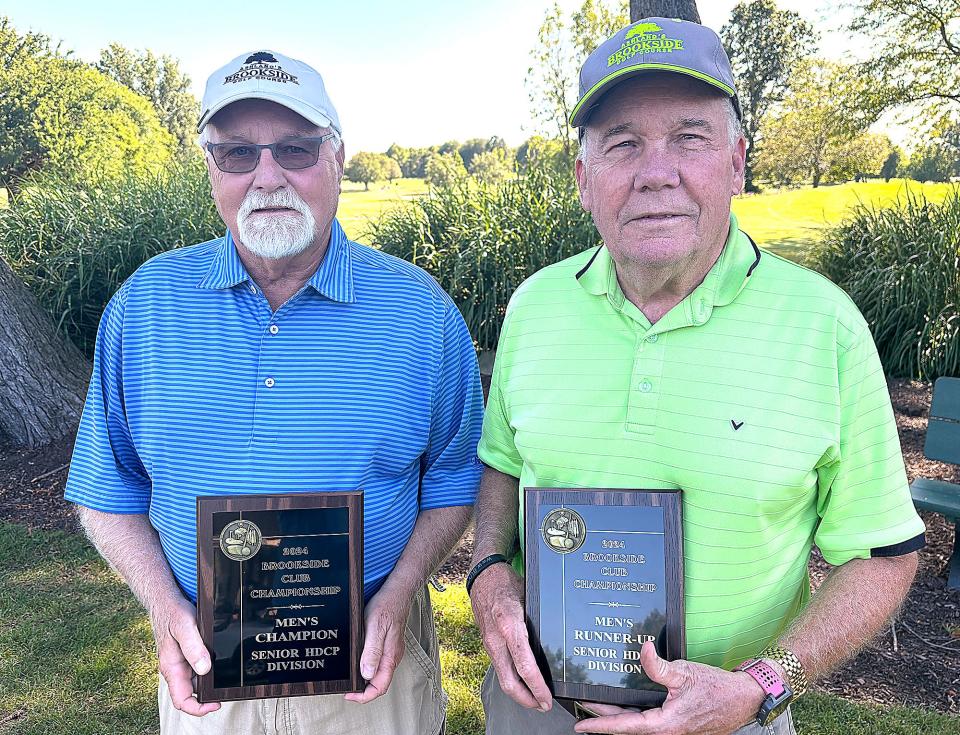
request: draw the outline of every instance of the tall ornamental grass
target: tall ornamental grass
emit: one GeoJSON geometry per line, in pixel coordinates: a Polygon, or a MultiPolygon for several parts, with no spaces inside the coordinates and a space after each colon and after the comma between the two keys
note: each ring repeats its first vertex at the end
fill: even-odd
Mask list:
{"type": "Polygon", "coordinates": [[[109,298],[138,266],[157,253],[221,236],[225,228],[213,204],[203,164],[199,159],[172,166],[161,174],[152,176],[132,174],[94,184],[72,181],[49,171],[26,179],[6,210],[0,210],[0,254],[34,293],[62,330],[87,354],[92,354],[99,318],[109,298]]]}
{"type": "Polygon", "coordinates": [[[890,208],[856,207],[844,222],[830,231],[810,255],[813,266],[843,288],[857,304],[870,325],[885,371],[889,376],[934,379],[940,376],[960,376],[960,213],[960,188],[947,195],[942,203],[932,203],[922,198],[910,197],[903,203],[890,208]]]}
{"type": "Polygon", "coordinates": [[[432,189],[431,194],[384,213],[367,231],[368,241],[384,251],[414,263],[431,273],[456,302],[479,349],[495,349],[507,302],[518,285],[537,270],[599,243],[599,237],[588,214],[580,208],[573,177],[546,164],[533,164],[514,180],[485,185],[470,178],[432,189]]]}

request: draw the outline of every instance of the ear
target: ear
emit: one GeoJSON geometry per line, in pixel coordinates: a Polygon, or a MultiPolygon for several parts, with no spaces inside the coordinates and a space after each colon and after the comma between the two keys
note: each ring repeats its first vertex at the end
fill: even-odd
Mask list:
{"type": "Polygon", "coordinates": [[[733,176],[731,188],[731,195],[736,196],[742,192],[745,180],[745,160],[746,154],[744,137],[740,136],[734,146],[732,156],[733,176]]]}
{"type": "Polygon", "coordinates": [[[584,162],[581,158],[577,158],[575,162],[575,175],[578,187],[580,203],[585,211],[591,212],[592,201],[591,198],[592,191],[589,186],[584,162]]]}

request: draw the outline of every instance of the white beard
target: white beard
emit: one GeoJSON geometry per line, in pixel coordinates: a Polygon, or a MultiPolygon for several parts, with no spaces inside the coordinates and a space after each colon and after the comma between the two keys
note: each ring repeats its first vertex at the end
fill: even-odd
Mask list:
{"type": "Polygon", "coordinates": [[[315,218],[302,198],[291,189],[279,189],[271,194],[253,191],[247,194],[239,209],[237,217],[239,239],[243,246],[253,254],[266,259],[278,259],[299,254],[309,247],[314,241],[315,218]],[[269,207],[282,207],[294,210],[300,214],[253,214],[254,210],[269,207]]]}

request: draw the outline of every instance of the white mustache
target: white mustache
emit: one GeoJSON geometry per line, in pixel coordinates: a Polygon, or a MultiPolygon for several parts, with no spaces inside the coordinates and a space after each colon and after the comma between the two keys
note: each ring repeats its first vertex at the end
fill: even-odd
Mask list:
{"type": "Polygon", "coordinates": [[[292,190],[284,189],[279,189],[271,193],[253,191],[249,192],[243,201],[238,211],[238,219],[245,220],[257,209],[274,208],[286,208],[297,211],[302,215],[306,216],[308,212],[307,205],[299,195],[292,190]]]}

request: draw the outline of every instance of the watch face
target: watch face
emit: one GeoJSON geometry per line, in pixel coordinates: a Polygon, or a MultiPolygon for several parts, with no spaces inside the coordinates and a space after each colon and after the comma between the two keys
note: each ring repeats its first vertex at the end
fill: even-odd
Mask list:
{"type": "Polygon", "coordinates": [[[782,714],[789,706],[793,698],[793,693],[791,689],[785,686],[783,694],[778,697],[769,694],[764,700],[758,713],[757,722],[762,726],[766,726],[770,724],[782,714]]]}

